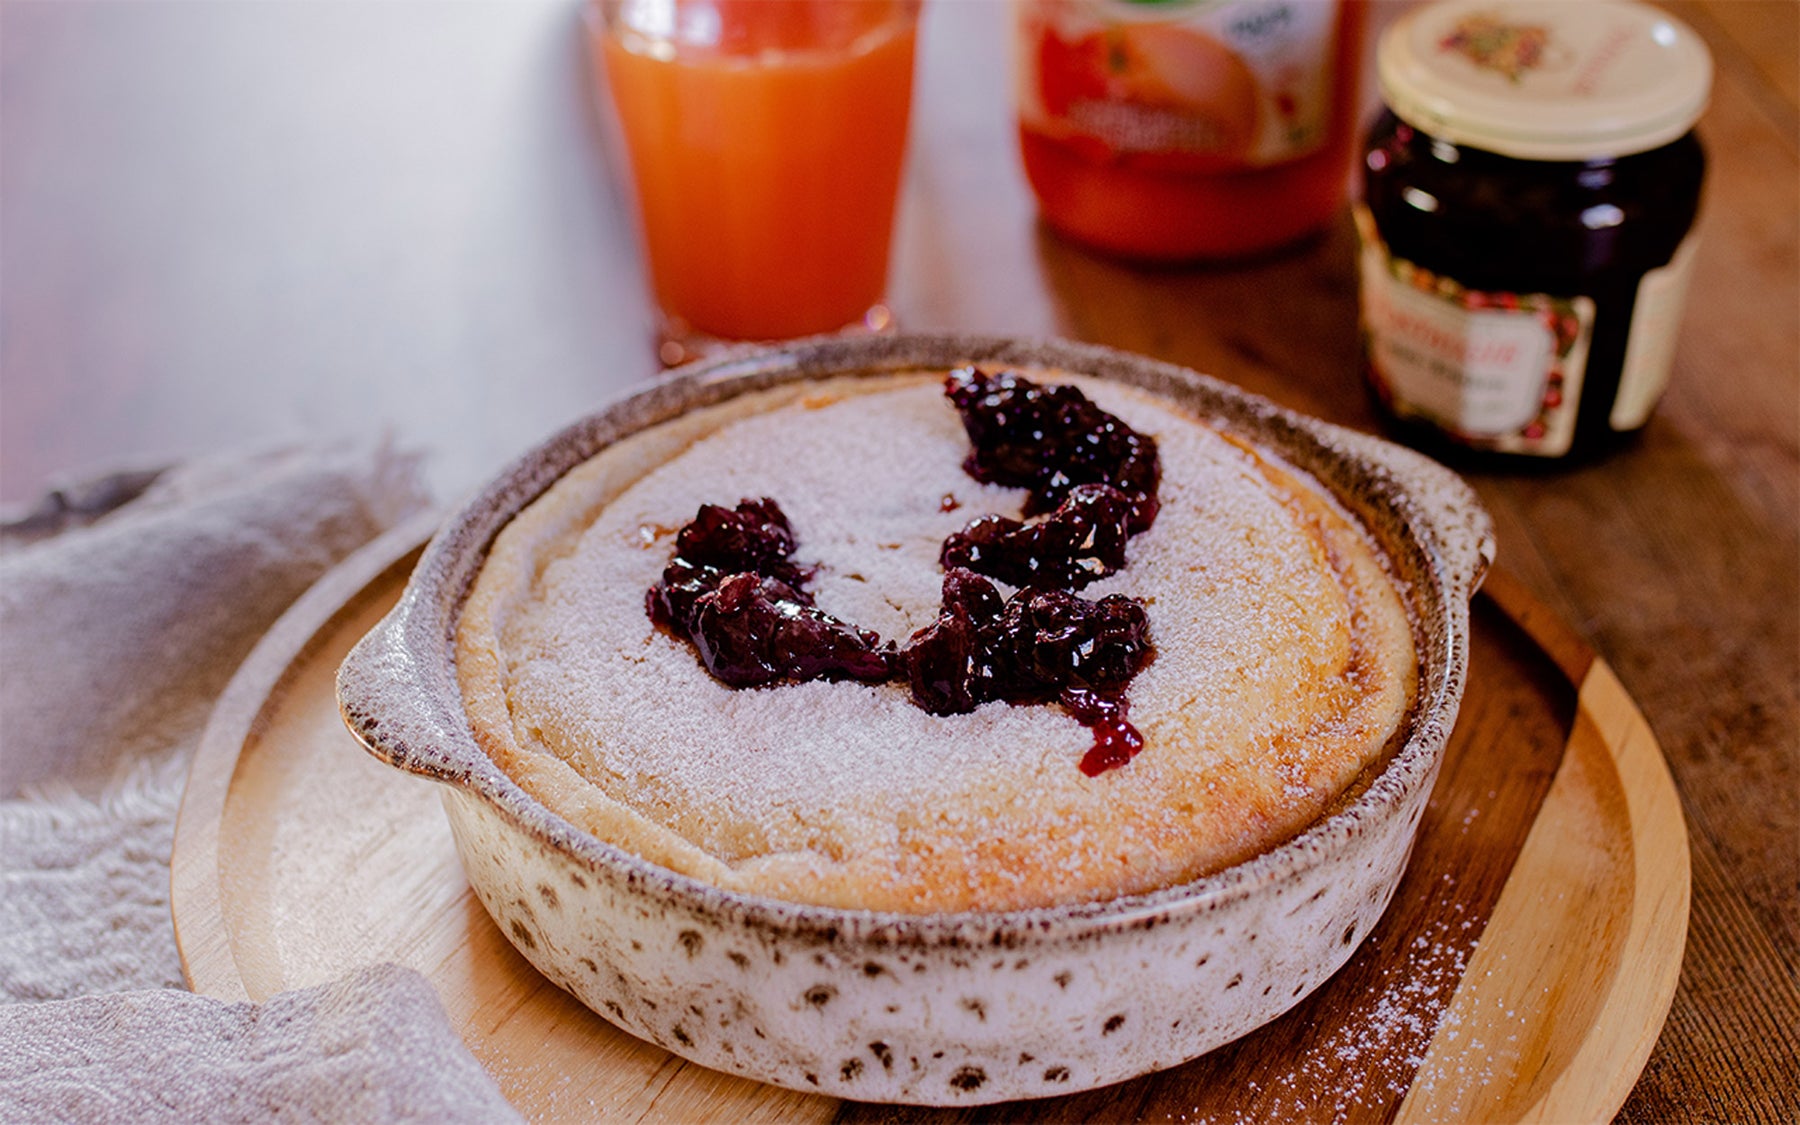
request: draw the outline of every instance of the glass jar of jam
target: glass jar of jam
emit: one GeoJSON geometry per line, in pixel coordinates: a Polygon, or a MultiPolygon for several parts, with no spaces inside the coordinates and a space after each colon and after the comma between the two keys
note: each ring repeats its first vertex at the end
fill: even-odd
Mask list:
{"type": "Polygon", "coordinates": [[[1066,237],[1102,252],[1137,261],[1174,262],[1244,257],[1290,244],[1324,227],[1339,214],[1356,143],[1355,115],[1366,0],[1016,0],[1017,102],[1023,165],[1045,221],[1066,237]]]}
{"type": "Polygon", "coordinates": [[[1389,28],[1378,47],[1378,72],[1385,109],[1367,136],[1358,222],[1366,370],[1373,391],[1406,437],[1435,450],[1478,450],[1510,461],[1575,457],[1602,451],[1645,423],[1668,379],[1688,276],[1705,159],[1693,129],[1711,90],[1711,57],[1693,31],[1656,9],[1630,1],[1452,0],[1416,9],[1389,28]]]}

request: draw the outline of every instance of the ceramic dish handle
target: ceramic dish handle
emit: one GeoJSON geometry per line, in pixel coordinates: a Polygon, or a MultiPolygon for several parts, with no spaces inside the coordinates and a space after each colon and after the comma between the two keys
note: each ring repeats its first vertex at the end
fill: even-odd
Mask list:
{"type": "MultiPolygon", "coordinates": [[[[494,767],[476,743],[461,712],[450,710],[444,701],[461,698],[448,661],[422,661],[416,656],[432,625],[422,607],[416,583],[410,583],[399,604],[353,648],[340,667],[337,679],[338,703],[346,725],[371,754],[400,769],[454,785],[466,785],[473,774],[491,771],[494,767]]],[[[445,643],[440,632],[434,641],[445,643]]]]}
{"type": "Polygon", "coordinates": [[[1405,514],[1441,560],[1453,587],[1471,600],[1494,562],[1497,548],[1491,517],[1472,488],[1460,476],[1435,461],[1415,451],[1351,431],[1342,431],[1340,440],[1356,446],[1365,460],[1382,468],[1394,478],[1412,510],[1405,514]]]}

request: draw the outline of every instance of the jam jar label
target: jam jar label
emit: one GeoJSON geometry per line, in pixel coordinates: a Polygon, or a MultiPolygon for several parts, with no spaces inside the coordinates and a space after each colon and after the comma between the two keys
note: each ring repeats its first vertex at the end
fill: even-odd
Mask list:
{"type": "Polygon", "coordinates": [[[1675,345],[1698,236],[1690,232],[1667,265],[1647,272],[1639,282],[1617,394],[1608,419],[1612,429],[1621,431],[1642,427],[1667,385],[1672,368],[1675,345]]]}
{"type": "Polygon", "coordinates": [[[1342,6],[1333,0],[1027,0],[1020,26],[1018,76],[1022,117],[1032,129],[1091,150],[1097,161],[1129,154],[1151,155],[1185,171],[1268,166],[1312,153],[1326,141],[1332,108],[1334,50],[1342,6]]]}
{"type": "Polygon", "coordinates": [[[1551,457],[1567,452],[1572,442],[1595,310],[1592,298],[1475,290],[1389,254],[1366,208],[1358,205],[1356,218],[1361,238],[1362,315],[1370,377],[1379,396],[1398,417],[1425,419],[1463,444],[1496,451],[1551,457]]]}

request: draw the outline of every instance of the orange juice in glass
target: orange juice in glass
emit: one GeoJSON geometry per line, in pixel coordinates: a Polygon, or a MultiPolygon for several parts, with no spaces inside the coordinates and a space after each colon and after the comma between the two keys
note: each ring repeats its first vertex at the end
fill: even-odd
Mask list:
{"type": "Polygon", "coordinates": [[[661,359],[674,364],[694,354],[705,339],[770,340],[887,323],[882,301],[910,104],[918,0],[595,0],[592,38],[631,164],[651,285],[663,318],[661,359]]]}

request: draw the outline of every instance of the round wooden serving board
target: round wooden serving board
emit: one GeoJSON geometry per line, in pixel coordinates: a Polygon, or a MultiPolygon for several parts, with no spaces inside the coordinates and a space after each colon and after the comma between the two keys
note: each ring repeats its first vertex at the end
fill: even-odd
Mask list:
{"type": "Polygon", "coordinates": [[[1611,670],[1560,622],[1497,570],[1474,607],[1472,670],[1463,709],[1408,872],[1383,922],[1332,981],[1273,1024],[1189,1064],[1098,1091],[971,1112],[847,1104],[734,1078],[693,1065],[617,1030],[537,974],[508,944],[467,888],[433,782],[403,775],[367,756],[340,723],[332,686],[338,661],[396,600],[430,526],[414,523],[371,543],[305,594],[259,645],[222,696],[193,765],[173,849],[173,913],[185,971],[196,992],[248,1001],[327,981],[368,962],[398,961],[432,980],[455,1028],[529,1120],[918,1120],[979,1115],[982,1120],[1155,1120],[1568,1121],[1610,1118],[1625,1099],[1655,1041],[1675,990],[1690,900],[1687,840],[1677,797],[1655,739],[1611,670]]]}

